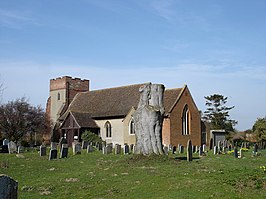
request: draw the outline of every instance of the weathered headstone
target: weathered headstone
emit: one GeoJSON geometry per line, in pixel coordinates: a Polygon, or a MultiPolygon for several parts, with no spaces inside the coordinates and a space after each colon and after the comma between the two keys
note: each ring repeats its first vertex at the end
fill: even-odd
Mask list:
{"type": "Polygon", "coordinates": [[[124,154],[129,154],[129,147],[126,143],[124,146],[124,154]]]}
{"type": "Polygon", "coordinates": [[[170,143],[168,146],[169,151],[172,151],[173,149],[173,147],[170,143]]]}
{"type": "Polygon", "coordinates": [[[146,155],[155,154],[159,155],[164,153],[162,147],[162,128],[164,112],[163,100],[164,92],[164,86],[160,84],[154,84],[148,83],[141,86],[139,90],[140,94],[140,100],[137,109],[134,113],[133,117],[134,117],[135,126],[136,144],[136,153],[146,155]]]}
{"type": "Polygon", "coordinates": [[[46,156],[46,146],[41,145],[40,148],[40,156],[46,156]]]}
{"type": "Polygon", "coordinates": [[[51,150],[57,150],[57,143],[55,142],[51,142],[50,146],[51,150]]]}
{"type": "Polygon", "coordinates": [[[207,152],[207,148],[205,144],[203,144],[202,149],[203,152],[207,152]]]}
{"type": "Polygon", "coordinates": [[[8,139],[4,139],[3,141],[3,145],[6,145],[7,146],[9,142],[9,140],[8,139]]]}
{"type": "Polygon", "coordinates": [[[197,153],[199,149],[199,146],[195,146],[195,153],[197,153]]]}
{"type": "Polygon", "coordinates": [[[92,145],[88,145],[87,148],[87,153],[90,153],[94,151],[94,149],[92,145]]]}
{"type": "Polygon", "coordinates": [[[104,146],[102,148],[102,152],[105,156],[107,153],[107,148],[108,147],[104,146]]]}
{"type": "Polygon", "coordinates": [[[213,149],[214,155],[218,154],[218,146],[214,146],[214,151],[213,149]]]}
{"type": "Polygon", "coordinates": [[[115,150],[114,151],[115,155],[117,155],[121,154],[121,145],[117,144],[115,146],[115,150]]]}
{"type": "Polygon", "coordinates": [[[192,143],[190,139],[189,139],[187,143],[187,161],[192,161],[192,151],[193,153],[192,149],[193,151],[192,147],[192,143]]]}
{"type": "Polygon", "coordinates": [[[236,146],[234,148],[234,157],[237,158],[238,158],[238,150],[236,146]]]}
{"type": "Polygon", "coordinates": [[[18,197],[18,182],[14,180],[10,177],[6,175],[2,174],[0,174],[0,198],[3,199],[17,199],[18,197]]]}
{"type": "Polygon", "coordinates": [[[211,138],[210,140],[209,147],[211,151],[213,148],[213,138],[211,138]]]}
{"type": "Polygon", "coordinates": [[[220,155],[221,151],[221,145],[222,147],[221,142],[219,139],[218,144],[218,152],[220,155]]]}
{"type": "Polygon", "coordinates": [[[18,149],[18,153],[23,153],[24,151],[24,147],[23,146],[19,146],[18,149]]]}
{"type": "Polygon", "coordinates": [[[61,137],[59,141],[59,145],[60,151],[62,149],[62,145],[65,144],[67,144],[67,139],[63,137],[61,137]]]}
{"type": "Polygon", "coordinates": [[[192,149],[193,153],[196,153],[196,146],[194,145],[193,144],[192,149]]]}
{"type": "Polygon", "coordinates": [[[199,146],[199,157],[202,157],[203,155],[203,147],[201,146],[199,146]]]}
{"type": "Polygon", "coordinates": [[[107,154],[111,154],[113,149],[113,148],[112,144],[109,144],[106,146],[107,150],[107,154]]]}
{"type": "Polygon", "coordinates": [[[254,145],[254,153],[257,154],[258,150],[258,144],[256,142],[254,145]]]}
{"type": "Polygon", "coordinates": [[[15,142],[11,141],[8,143],[8,148],[9,154],[16,153],[17,149],[17,146],[15,142]]]}
{"type": "Polygon", "coordinates": [[[184,146],[182,144],[180,147],[180,152],[181,154],[184,153],[184,146]]]}
{"type": "Polygon", "coordinates": [[[173,146],[173,148],[172,153],[175,154],[177,149],[176,146],[173,146]]]}
{"type": "Polygon", "coordinates": [[[80,154],[81,154],[81,149],[82,151],[81,144],[79,142],[75,141],[73,142],[72,143],[73,155],[80,154]]]}
{"type": "Polygon", "coordinates": [[[67,158],[68,154],[68,144],[62,144],[62,146],[60,152],[60,158],[67,158]]]}
{"type": "MultiPolygon", "coordinates": [[[[89,144],[89,142],[88,141],[84,141],[83,139],[82,144],[82,149],[87,149],[87,148],[89,144]]],[[[92,146],[92,142],[90,145],[92,146]]]]}
{"type": "Polygon", "coordinates": [[[166,146],[163,147],[164,153],[166,155],[168,155],[168,147],[166,146]]]}
{"type": "Polygon", "coordinates": [[[50,152],[49,156],[49,160],[57,159],[57,151],[58,153],[57,149],[51,149],[50,152]]]}
{"type": "Polygon", "coordinates": [[[242,158],[243,156],[243,152],[242,147],[239,151],[239,158],[242,158]]]}

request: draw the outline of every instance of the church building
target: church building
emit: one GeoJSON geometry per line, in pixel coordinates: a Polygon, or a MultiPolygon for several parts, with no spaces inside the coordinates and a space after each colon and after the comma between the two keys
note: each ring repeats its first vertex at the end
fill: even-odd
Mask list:
{"type": "MultiPolygon", "coordinates": [[[[135,144],[136,140],[134,128],[134,121],[133,114],[137,108],[140,96],[139,89],[144,83],[90,91],[89,86],[89,80],[82,80],[78,78],[74,78],[67,76],[62,77],[50,80],[50,96],[47,102],[47,112],[54,127],[54,131],[53,140],[58,141],[60,137],[66,137],[70,146],[75,137],[81,141],[81,135],[85,130],[89,130],[99,135],[106,143],[119,144],[135,144]]],[[[193,145],[202,145],[201,119],[199,111],[194,101],[187,85],[180,88],[166,89],[164,93],[164,105],[165,111],[162,132],[162,141],[164,145],[171,145],[176,146],[179,144],[186,146],[188,139],[192,140],[193,145]]]]}

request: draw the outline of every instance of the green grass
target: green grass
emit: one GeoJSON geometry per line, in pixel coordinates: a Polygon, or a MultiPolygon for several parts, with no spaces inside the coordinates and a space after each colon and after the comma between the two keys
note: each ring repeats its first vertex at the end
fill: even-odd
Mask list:
{"type": "Polygon", "coordinates": [[[206,157],[198,158],[196,153],[192,162],[185,161],[185,155],[155,156],[148,157],[128,155],[103,155],[98,151],[88,154],[84,151],[79,155],[74,156],[70,154],[68,159],[60,159],[49,161],[48,156],[44,157],[40,157],[37,151],[28,152],[21,154],[25,157],[17,157],[16,154],[0,154],[0,173],[8,175],[19,182],[19,198],[75,198],[73,199],[84,198],[186,198],[192,199],[198,198],[265,198],[266,192],[266,174],[259,166],[266,166],[266,151],[261,151],[262,156],[253,157],[250,151],[244,152],[244,158],[240,159],[233,158],[233,155],[218,155],[214,156],[211,151],[206,157]]]}

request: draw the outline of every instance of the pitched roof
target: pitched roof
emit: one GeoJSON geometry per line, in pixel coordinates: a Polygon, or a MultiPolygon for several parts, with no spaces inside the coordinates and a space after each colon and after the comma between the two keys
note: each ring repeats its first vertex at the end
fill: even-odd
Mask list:
{"type": "MultiPolygon", "coordinates": [[[[140,96],[139,89],[143,84],[137,84],[125,86],[106,89],[90,91],[78,93],[73,100],[70,105],[67,112],[71,111],[72,112],[85,113],[89,114],[93,118],[107,117],[120,116],[125,116],[132,107],[137,108],[139,101],[140,96]]],[[[169,112],[182,90],[182,88],[173,89],[165,90],[164,95],[164,105],[166,113],[169,112]]]]}
{"type": "Polygon", "coordinates": [[[95,120],[92,119],[90,115],[91,114],[86,113],[72,112],[71,113],[76,121],[80,127],[87,127],[94,128],[98,128],[100,127],[96,124],[95,120]]]}

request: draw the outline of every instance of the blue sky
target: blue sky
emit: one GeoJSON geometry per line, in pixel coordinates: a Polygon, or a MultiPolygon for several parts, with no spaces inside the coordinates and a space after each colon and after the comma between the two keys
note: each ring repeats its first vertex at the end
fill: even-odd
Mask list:
{"type": "Polygon", "coordinates": [[[0,4],[0,80],[3,84],[5,89],[2,95],[2,103],[22,97],[27,97],[32,104],[41,104],[44,108],[49,94],[49,79],[66,75],[90,79],[91,90],[145,82],[162,83],[168,88],[182,87],[187,84],[199,109],[206,110],[204,96],[216,93],[228,96],[228,106],[236,106],[231,112],[231,118],[238,121],[237,130],[244,130],[251,128],[257,118],[266,115],[266,21],[266,0],[260,0],[149,0],[29,0],[25,1],[15,0],[2,0],[0,4]]]}

